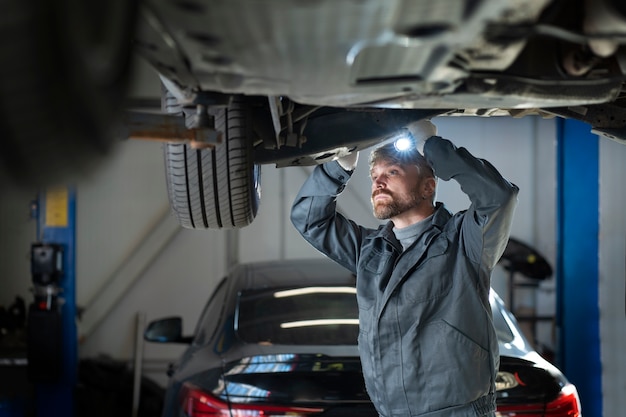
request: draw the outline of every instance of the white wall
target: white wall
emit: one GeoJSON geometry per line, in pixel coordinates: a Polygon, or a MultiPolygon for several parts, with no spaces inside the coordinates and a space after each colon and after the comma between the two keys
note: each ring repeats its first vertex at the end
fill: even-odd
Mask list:
{"type": "Polygon", "coordinates": [[[626,217],[623,212],[626,205],[626,192],[623,179],[626,178],[626,145],[603,139],[600,141],[600,201],[599,214],[600,218],[599,241],[599,301],[603,402],[603,415],[608,416],[624,415],[624,392],[626,392],[626,362],[624,358],[624,347],[626,343],[625,285],[626,277],[626,217]]]}
{"type": "MultiPolygon", "coordinates": [[[[190,318],[197,317],[216,280],[225,272],[224,233],[219,231],[199,232],[180,229],[170,214],[165,182],[161,144],[129,141],[123,144],[116,158],[112,159],[96,179],[77,184],[77,303],[85,308],[84,321],[79,324],[79,333],[82,338],[80,350],[82,356],[93,356],[103,352],[118,358],[129,358],[132,354],[136,313],[144,312],[148,320],[171,315],[180,315],[190,318]],[[125,280],[125,267],[130,262],[141,263],[140,267],[135,269],[138,280],[126,279],[126,288],[112,310],[95,323],[91,307],[104,297],[115,297],[116,292],[110,288],[125,280]],[[136,260],[143,248],[156,243],[162,238],[165,247],[154,255],[136,260]],[[171,223],[173,232],[163,237],[150,235],[153,228],[162,222],[171,223]]],[[[146,351],[161,354],[162,347],[149,345],[146,351]]],[[[187,320],[185,329],[191,333],[194,324],[193,320],[187,320]]]]}

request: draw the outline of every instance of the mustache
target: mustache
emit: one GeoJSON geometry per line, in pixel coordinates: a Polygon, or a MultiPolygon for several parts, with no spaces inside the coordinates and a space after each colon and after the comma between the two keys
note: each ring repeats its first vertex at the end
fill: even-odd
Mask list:
{"type": "Polygon", "coordinates": [[[380,189],[373,191],[371,197],[372,199],[378,195],[383,194],[385,194],[389,196],[393,197],[393,194],[390,192],[386,190],[380,189]]]}

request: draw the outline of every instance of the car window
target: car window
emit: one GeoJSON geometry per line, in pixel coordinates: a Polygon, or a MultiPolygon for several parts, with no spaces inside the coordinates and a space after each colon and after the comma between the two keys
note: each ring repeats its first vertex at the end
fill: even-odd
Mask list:
{"type": "Polygon", "coordinates": [[[225,284],[226,280],[225,279],[220,282],[210,298],[201,316],[197,326],[193,343],[197,345],[203,345],[209,342],[215,331],[217,326],[221,321],[221,317],[224,307],[224,303],[227,287],[225,284]]]}
{"type": "MultiPolygon", "coordinates": [[[[293,344],[297,345],[316,344],[334,345],[347,344],[355,344],[358,336],[358,310],[354,287],[334,287],[313,287],[293,289],[268,289],[242,292],[239,296],[236,321],[236,329],[238,337],[245,342],[251,343],[293,344]]],[[[494,325],[498,339],[502,343],[509,343],[514,340],[514,336],[497,302],[493,301],[491,305],[494,325]]]]}
{"type": "Polygon", "coordinates": [[[358,335],[358,309],[356,301],[356,290],[352,287],[329,287],[309,287],[293,289],[282,289],[247,291],[240,293],[236,319],[236,331],[239,338],[248,343],[256,343],[302,345],[312,344],[331,345],[356,345],[358,335]]]}

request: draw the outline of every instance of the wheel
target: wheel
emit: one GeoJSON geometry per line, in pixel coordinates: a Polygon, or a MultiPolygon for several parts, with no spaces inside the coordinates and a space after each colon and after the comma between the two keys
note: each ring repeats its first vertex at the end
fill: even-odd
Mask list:
{"type": "Polygon", "coordinates": [[[133,37],[137,12],[137,0],[115,0],[104,2],[81,0],[44,1],[0,0],[0,37],[4,40],[0,45],[0,138],[0,171],[13,182],[22,185],[48,185],[87,172],[108,153],[116,140],[113,132],[117,126],[129,79],[133,37]]]}
{"type": "MultiPolygon", "coordinates": [[[[214,116],[216,129],[223,132],[224,138],[223,142],[213,148],[195,149],[186,144],[167,143],[164,147],[167,188],[173,213],[184,228],[195,229],[241,228],[250,224],[256,216],[260,200],[260,166],[253,163],[253,155],[249,107],[243,99],[235,98],[229,107],[212,108],[209,113],[214,116]]],[[[173,112],[171,108],[167,110],[173,112]]]]}

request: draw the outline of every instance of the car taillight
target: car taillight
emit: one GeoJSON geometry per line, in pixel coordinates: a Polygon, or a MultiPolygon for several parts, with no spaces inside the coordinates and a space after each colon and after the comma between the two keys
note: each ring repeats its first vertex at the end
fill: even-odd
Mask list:
{"type": "Polygon", "coordinates": [[[568,383],[561,391],[557,398],[546,405],[546,416],[562,417],[581,417],[581,407],[579,397],[576,389],[574,385],[568,383]]]}
{"type": "Polygon", "coordinates": [[[238,404],[233,404],[229,407],[227,403],[210,394],[206,393],[197,387],[186,382],[181,389],[180,398],[180,403],[185,416],[192,417],[271,417],[288,416],[292,417],[309,416],[323,412],[324,408],[294,407],[290,406],[268,405],[238,404]]]}
{"type": "Polygon", "coordinates": [[[498,416],[505,417],[536,417],[540,416],[551,417],[582,417],[579,397],[575,385],[569,384],[564,386],[556,399],[546,404],[530,404],[508,405],[501,405],[497,407],[498,416]]]}

